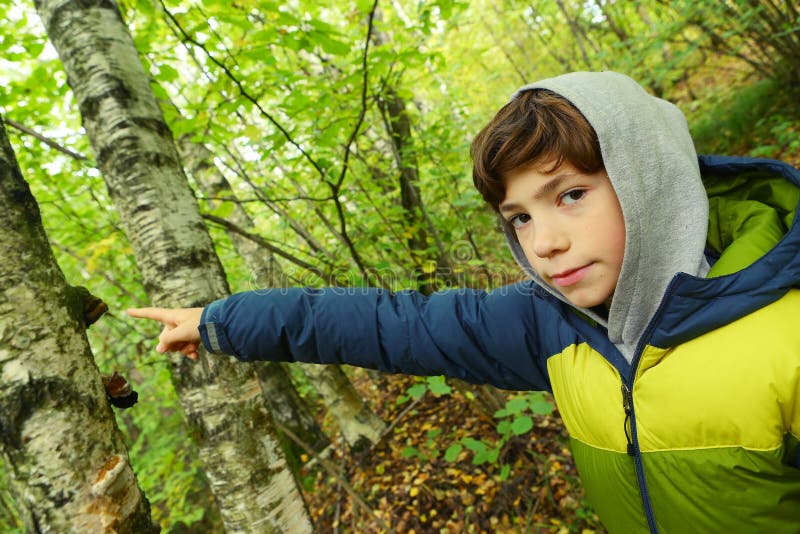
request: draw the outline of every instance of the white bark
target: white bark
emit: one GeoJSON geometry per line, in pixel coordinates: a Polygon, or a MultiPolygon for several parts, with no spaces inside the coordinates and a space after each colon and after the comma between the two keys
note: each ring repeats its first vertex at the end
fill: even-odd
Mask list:
{"type": "MultiPolygon", "coordinates": [[[[319,453],[331,443],[321,430],[309,408],[294,388],[285,365],[274,361],[255,365],[261,388],[272,416],[307,446],[319,453]]],[[[212,153],[202,144],[192,142],[188,135],[178,141],[178,147],[183,164],[188,173],[194,178],[202,192],[208,197],[235,197],[227,178],[214,166],[212,153]]],[[[253,288],[280,287],[282,274],[279,266],[272,254],[237,233],[229,232],[229,236],[238,253],[244,258],[250,270],[250,281],[253,288]]],[[[241,205],[236,204],[230,217],[234,223],[248,229],[252,226],[252,220],[241,205]]],[[[300,456],[308,452],[284,435],[284,450],[294,457],[294,465],[300,465],[300,456]]],[[[209,203],[212,208],[221,202],[210,199],[209,203]]]]}
{"type": "MultiPolygon", "coordinates": [[[[226,280],[177,157],[174,142],[153,95],[132,40],[113,0],[36,0],[35,4],[66,71],[93,150],[135,255],[147,291],[154,306],[177,307],[203,305],[228,293],[226,280]]],[[[274,426],[260,399],[260,390],[251,365],[238,364],[228,358],[202,355],[197,363],[173,356],[173,381],[227,529],[236,532],[311,532],[311,526],[305,505],[277,441],[274,426]]]]}
{"type": "Polygon", "coordinates": [[[339,367],[330,365],[300,364],[305,374],[314,385],[329,411],[334,417],[344,438],[351,450],[362,451],[377,443],[386,427],[385,423],[368,407],[352,385],[347,377],[339,367]]]}
{"type": "MultiPolygon", "coordinates": [[[[323,400],[329,411],[336,421],[348,446],[353,450],[363,450],[377,443],[386,425],[364,402],[355,390],[344,372],[337,366],[324,366],[301,364],[302,369],[323,400]]],[[[205,193],[211,197],[236,197],[228,181],[213,164],[210,152],[204,147],[184,139],[180,144],[183,161],[205,193]]],[[[281,287],[282,273],[271,253],[235,232],[229,232],[230,239],[250,269],[255,287],[281,287]]],[[[253,221],[240,205],[236,205],[229,216],[230,221],[244,230],[251,231],[254,226],[253,221]]],[[[297,434],[296,425],[287,420],[280,421],[297,434]]],[[[262,389],[269,379],[265,375],[262,379],[262,389]]],[[[260,375],[272,372],[263,367],[260,375]]],[[[270,397],[270,389],[264,389],[265,394],[270,397]]]]}
{"type": "Polygon", "coordinates": [[[10,482],[27,532],[128,533],[157,532],[150,519],[149,504],[140,490],[128,461],[127,451],[104,392],[100,374],[95,364],[85,333],[81,300],[66,282],[49,247],[36,203],[18,167],[3,126],[0,120],[0,222],[4,230],[0,235],[0,448],[9,469],[10,482]]]}

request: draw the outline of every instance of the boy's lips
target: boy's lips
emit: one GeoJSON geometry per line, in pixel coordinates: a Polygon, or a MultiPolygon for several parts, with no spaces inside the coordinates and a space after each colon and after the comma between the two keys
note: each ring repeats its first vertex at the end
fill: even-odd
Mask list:
{"type": "Polygon", "coordinates": [[[562,272],[552,276],[552,280],[557,286],[564,287],[572,285],[578,282],[584,278],[590,268],[593,264],[593,262],[580,267],[562,272]]]}

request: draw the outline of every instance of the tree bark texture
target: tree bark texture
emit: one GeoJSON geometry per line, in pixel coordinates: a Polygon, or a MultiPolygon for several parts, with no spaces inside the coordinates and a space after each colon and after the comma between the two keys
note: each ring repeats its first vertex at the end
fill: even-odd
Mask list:
{"type": "Polygon", "coordinates": [[[340,367],[331,365],[299,364],[322,398],[329,411],[334,417],[344,438],[350,449],[356,452],[363,451],[377,443],[386,427],[385,423],[366,405],[340,367]]]}
{"type": "MultiPolygon", "coordinates": [[[[314,451],[321,452],[331,443],[320,428],[311,412],[292,384],[289,374],[283,364],[275,362],[254,365],[262,390],[272,416],[314,451]]],[[[203,193],[208,197],[234,197],[234,193],[226,178],[213,163],[213,155],[204,145],[192,142],[187,135],[177,143],[184,167],[195,180],[203,193]]],[[[250,271],[252,289],[283,286],[280,267],[272,254],[238,233],[228,232],[231,241],[239,254],[245,261],[250,271]]],[[[251,230],[253,226],[252,220],[241,205],[235,204],[229,218],[233,223],[246,230],[251,230]]],[[[301,446],[282,435],[283,450],[299,462],[300,455],[307,453],[301,446]]],[[[211,207],[220,202],[211,199],[211,207]]]]}
{"type": "MultiPolygon", "coordinates": [[[[339,366],[301,365],[302,370],[320,395],[329,411],[336,421],[348,446],[354,450],[363,450],[375,444],[385,428],[385,424],[364,402],[339,366]]],[[[288,381],[288,376],[280,367],[281,363],[258,366],[262,388],[270,403],[274,416],[286,427],[314,448],[313,442],[317,432],[321,433],[313,420],[297,428],[304,418],[310,416],[304,405],[288,405],[292,398],[287,395],[280,396],[280,392],[273,389],[281,383],[280,371],[288,381]]],[[[235,197],[234,193],[227,179],[213,164],[211,154],[204,146],[196,144],[188,144],[185,138],[180,144],[184,163],[205,193],[211,197],[235,197]]],[[[282,286],[282,273],[272,254],[236,232],[228,232],[233,244],[248,266],[256,288],[282,286]]],[[[242,229],[250,231],[255,225],[241,205],[236,204],[229,217],[230,221],[242,229]]],[[[286,390],[286,382],[281,389],[286,390]]]]}
{"type": "Polygon", "coordinates": [[[10,481],[27,532],[49,532],[146,533],[159,531],[151,522],[149,504],[137,484],[122,437],[109,404],[85,334],[82,301],[67,283],[51,251],[41,220],[37,204],[21,174],[3,124],[0,119],[0,223],[4,229],[0,236],[0,448],[9,469],[10,481]]]}
{"type": "MultiPolygon", "coordinates": [[[[172,136],[154,97],[133,41],[113,0],[35,0],[35,4],[49,36],[62,61],[75,96],[95,156],[136,257],[146,291],[154,305],[168,307],[199,306],[228,293],[227,282],[182,169],[172,136]]],[[[252,367],[225,357],[209,357],[202,353],[198,363],[173,355],[173,381],[227,530],[234,532],[311,532],[311,526],[305,505],[277,440],[274,426],[260,396],[260,389],[252,367]]]]}

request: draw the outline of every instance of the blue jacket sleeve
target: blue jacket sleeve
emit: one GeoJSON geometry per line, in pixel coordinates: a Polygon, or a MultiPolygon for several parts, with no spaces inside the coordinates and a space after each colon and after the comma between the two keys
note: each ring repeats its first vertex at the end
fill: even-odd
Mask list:
{"type": "Polygon", "coordinates": [[[200,331],[204,346],[211,352],[229,354],[241,360],[297,361],[315,363],[346,364],[391,372],[426,376],[442,374],[474,383],[488,383],[501,388],[520,390],[551,390],[546,370],[548,352],[541,342],[544,331],[557,338],[563,322],[551,306],[533,295],[534,287],[529,281],[489,291],[460,289],[438,292],[426,297],[413,291],[391,292],[375,288],[273,289],[239,293],[212,303],[203,310],[200,331]]]}

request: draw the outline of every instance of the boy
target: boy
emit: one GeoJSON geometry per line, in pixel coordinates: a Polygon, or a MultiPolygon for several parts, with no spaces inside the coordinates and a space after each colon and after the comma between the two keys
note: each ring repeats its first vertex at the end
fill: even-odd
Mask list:
{"type": "Polygon", "coordinates": [[[500,215],[512,253],[532,280],[490,292],[455,290],[424,297],[414,292],[391,293],[374,289],[346,296],[332,289],[247,292],[192,310],[131,309],[131,315],[159,320],[166,325],[157,350],[178,351],[196,359],[198,345],[245,360],[263,358],[349,364],[415,374],[442,374],[511,389],[551,390],[572,440],[572,450],[589,499],[610,532],[799,532],[800,524],[800,327],[800,225],[795,218],[800,197],[800,171],[776,161],[715,157],[697,157],[683,116],[674,105],[653,97],[624,75],[607,72],[569,74],[523,87],[476,138],[472,148],[475,187],[500,215]]]}

